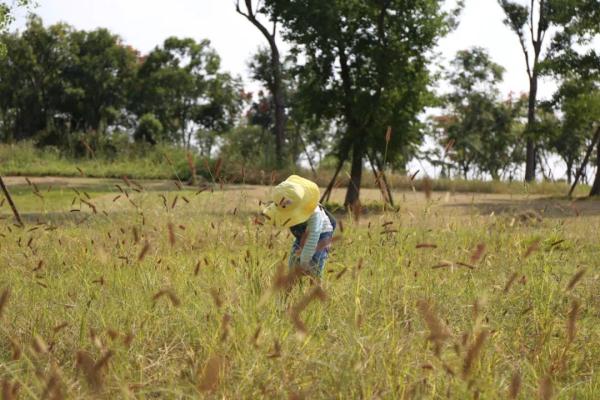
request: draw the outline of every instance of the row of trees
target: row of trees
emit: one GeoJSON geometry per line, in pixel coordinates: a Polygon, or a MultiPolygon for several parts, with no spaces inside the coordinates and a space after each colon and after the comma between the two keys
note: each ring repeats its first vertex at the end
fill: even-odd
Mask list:
{"type": "Polygon", "coordinates": [[[265,88],[256,97],[244,91],[240,80],[221,70],[218,56],[207,41],[171,38],[144,56],[107,30],[79,31],[63,23],[45,28],[38,17],[30,18],[26,31],[1,36],[7,55],[0,59],[0,140],[36,139],[37,143],[69,147],[84,142],[110,140],[119,132],[148,143],[168,142],[188,147],[195,146],[206,156],[217,147],[222,155],[278,168],[298,161],[303,153],[313,166],[326,153],[337,165],[337,171],[349,161],[351,178],[345,204],[352,204],[359,198],[363,167],[367,161],[376,172],[389,167],[402,171],[412,157],[427,158],[447,176],[489,176],[495,179],[512,177],[524,162],[527,180],[539,170],[546,175],[547,154],[556,153],[566,162],[569,180],[593,140],[594,125],[599,119],[600,58],[595,51],[578,51],[600,34],[600,6],[593,0],[535,0],[527,8],[515,2],[498,1],[506,14],[506,22],[515,32],[526,60],[531,90],[522,96],[501,99],[498,89],[504,70],[481,48],[460,51],[443,77],[451,88],[446,94],[435,93],[434,50],[440,38],[457,26],[462,3],[448,11],[443,0],[330,0],[244,0],[236,5],[237,12],[261,31],[268,45],[249,61],[251,76],[265,88]],[[551,74],[562,84],[551,102],[541,103],[537,100],[538,77],[551,74]],[[438,150],[422,153],[420,149],[426,134],[438,141],[438,150]],[[291,47],[286,56],[277,47],[277,34],[291,47]],[[427,106],[437,111],[430,120],[421,118],[427,106]],[[547,53],[542,51],[545,42],[550,43],[547,53]]]}
{"type": "MultiPolygon", "coordinates": [[[[430,91],[433,78],[430,72],[432,50],[439,39],[455,27],[463,1],[455,10],[444,11],[442,0],[381,0],[369,2],[354,0],[311,1],[265,0],[243,0],[243,8],[238,0],[237,11],[248,19],[264,34],[270,45],[274,77],[281,66],[274,38],[279,24],[296,60],[294,71],[301,79],[298,88],[303,109],[318,120],[334,121],[341,131],[336,140],[334,150],[340,164],[349,158],[351,162],[351,177],[345,202],[350,205],[358,198],[363,164],[366,158],[377,165],[388,159],[393,166],[403,165],[414,154],[424,135],[424,130],[417,117],[426,106],[442,105],[445,113],[434,119],[433,131],[445,150],[432,159],[447,172],[454,167],[466,175],[473,166],[495,178],[512,171],[517,163],[525,161],[525,180],[534,180],[548,151],[556,151],[566,161],[569,179],[586,143],[594,142],[593,128],[598,119],[596,104],[600,79],[600,55],[593,50],[578,52],[577,48],[586,48],[600,33],[600,6],[596,0],[531,0],[527,6],[519,1],[497,0],[505,15],[505,23],[516,35],[524,57],[529,81],[529,93],[522,98],[499,101],[496,86],[502,75],[502,68],[494,64],[481,48],[459,53],[454,63],[455,70],[447,76],[455,91],[437,100],[430,91]],[[552,102],[541,106],[537,99],[539,76],[553,75],[563,83],[552,102]],[[394,127],[394,136],[380,140],[386,126],[394,127]],[[272,24],[272,31],[258,21],[257,15],[261,15],[272,24]],[[526,106],[526,121],[521,117],[526,106]],[[548,42],[550,51],[542,52],[548,42]]],[[[592,193],[600,194],[600,167],[592,193]]],[[[276,97],[282,97],[276,84],[271,92],[276,97]]],[[[275,114],[276,119],[286,116],[275,114]]]]}
{"type": "Polygon", "coordinates": [[[427,155],[430,161],[441,168],[442,173],[447,176],[454,171],[466,178],[474,174],[486,174],[496,179],[513,177],[527,157],[527,143],[530,138],[536,143],[536,163],[544,178],[554,178],[548,160],[550,155],[558,155],[564,162],[569,184],[575,174],[575,170],[581,163],[584,154],[594,136],[594,127],[600,120],[600,89],[598,81],[572,76],[564,80],[551,100],[539,103],[534,132],[528,131],[528,97],[525,93],[516,98],[500,99],[498,85],[502,79],[504,68],[492,61],[484,49],[475,48],[458,52],[446,77],[452,88],[451,92],[441,98],[443,113],[432,118],[432,132],[440,147],[446,151],[437,150],[427,155]]]}
{"type": "Polygon", "coordinates": [[[34,139],[41,145],[55,145],[63,147],[80,138],[79,133],[94,134],[98,137],[105,137],[116,130],[134,130],[134,138],[155,144],[161,140],[189,147],[195,134],[201,131],[225,132],[233,127],[242,105],[241,83],[220,69],[220,59],[207,41],[197,42],[191,39],[170,38],[145,56],[121,42],[120,38],[107,30],[79,31],[64,23],[45,27],[39,17],[31,17],[23,33],[3,34],[2,39],[7,55],[0,60],[0,119],[2,140],[34,139]]]}

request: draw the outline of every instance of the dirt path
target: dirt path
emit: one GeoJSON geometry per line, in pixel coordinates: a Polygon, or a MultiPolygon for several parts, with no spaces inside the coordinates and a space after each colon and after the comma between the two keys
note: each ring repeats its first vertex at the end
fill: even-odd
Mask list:
{"type": "MultiPolygon", "coordinates": [[[[434,206],[438,212],[446,214],[464,214],[473,213],[518,216],[522,214],[538,215],[544,218],[561,218],[595,216],[600,216],[600,201],[585,199],[574,201],[537,195],[523,195],[467,193],[433,192],[428,202],[424,194],[420,192],[402,191],[395,191],[394,196],[397,204],[405,211],[417,212],[427,206],[434,206]]],[[[28,179],[33,183],[41,187],[66,188],[76,188],[111,193],[108,197],[112,198],[112,192],[118,193],[117,185],[124,187],[125,183],[119,179],[111,179],[76,177],[33,177],[28,179]]],[[[254,185],[227,185],[215,188],[215,192],[223,193],[223,199],[243,198],[246,207],[256,208],[259,201],[267,200],[269,187],[254,185]]],[[[161,180],[141,180],[136,182],[149,191],[173,191],[178,189],[175,181],[161,180]]],[[[361,189],[361,199],[363,203],[381,200],[381,193],[376,189],[361,189]]],[[[29,185],[25,177],[4,177],[5,182],[9,188],[22,188],[29,185]]],[[[331,201],[339,204],[343,203],[345,188],[333,190],[331,201]]],[[[189,186],[185,189],[194,190],[197,188],[189,186]]]]}

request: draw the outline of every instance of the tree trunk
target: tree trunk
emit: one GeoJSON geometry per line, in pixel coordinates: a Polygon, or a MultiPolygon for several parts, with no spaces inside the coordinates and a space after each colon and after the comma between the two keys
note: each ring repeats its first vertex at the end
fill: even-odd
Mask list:
{"type": "Polygon", "coordinates": [[[283,81],[280,58],[280,55],[275,38],[276,36],[276,18],[273,22],[273,28],[271,32],[257,19],[253,9],[252,0],[244,0],[246,9],[246,13],[241,11],[238,0],[236,7],[236,11],[245,17],[258,29],[268,42],[271,52],[271,66],[273,74],[273,86],[271,90],[275,105],[275,125],[274,129],[276,149],[276,160],[278,167],[283,167],[283,150],[285,138],[285,105],[283,81]]]}
{"type": "Polygon", "coordinates": [[[567,183],[570,184],[571,184],[572,180],[572,170],[573,162],[569,159],[570,160],[566,163],[567,165],[567,183]]]}
{"type": "Polygon", "coordinates": [[[532,135],[535,123],[535,117],[538,79],[536,70],[536,65],[534,65],[534,71],[530,81],[530,86],[528,102],[528,118],[526,132],[527,136],[526,141],[526,158],[525,181],[530,182],[535,180],[536,162],[536,152],[534,139],[532,135]]]}
{"type": "Polygon", "coordinates": [[[269,41],[271,49],[271,60],[274,77],[274,89],[272,94],[274,99],[275,107],[275,124],[274,128],[275,132],[277,167],[283,167],[283,152],[285,136],[285,103],[283,89],[283,85],[280,58],[278,50],[274,38],[269,41]]]}
{"type": "Polygon", "coordinates": [[[351,174],[344,203],[345,206],[352,206],[359,200],[363,165],[364,150],[361,139],[355,140],[352,151],[352,155],[351,174]]]}
{"type": "Polygon", "coordinates": [[[309,165],[313,174],[313,176],[316,180],[317,176],[317,173],[313,163],[312,156],[309,154],[308,149],[304,140],[301,135],[301,133],[298,128],[297,126],[296,128],[296,132],[297,138],[298,138],[309,163],[309,165]]]}
{"type": "MultiPolygon", "coordinates": [[[[600,196],[600,141],[598,141],[597,145],[596,166],[596,173],[593,185],[590,192],[590,196],[600,196]]],[[[600,129],[599,127],[599,131],[600,133],[600,129]]]]}
{"type": "MultiPolygon", "coordinates": [[[[573,184],[572,183],[568,196],[570,198],[580,178],[584,172],[588,162],[590,156],[596,144],[600,142],[600,127],[598,127],[590,145],[587,150],[583,160],[582,164],[576,173],[573,184]]],[[[597,179],[593,187],[597,187],[596,186],[597,179]]],[[[590,194],[592,196],[593,188],[590,194]]]]}
{"type": "Polygon", "coordinates": [[[345,157],[343,158],[340,157],[336,170],[331,180],[322,196],[320,200],[320,204],[326,201],[328,202],[329,201],[332,190],[338,175],[345,161],[345,157]]]}

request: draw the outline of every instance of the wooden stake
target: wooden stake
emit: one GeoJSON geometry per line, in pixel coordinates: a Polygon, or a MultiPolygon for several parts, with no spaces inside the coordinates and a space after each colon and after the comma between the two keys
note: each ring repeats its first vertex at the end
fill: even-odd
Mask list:
{"type": "Polygon", "coordinates": [[[25,226],[11,197],[6,186],[5,185],[3,180],[1,176],[0,177],[0,186],[3,192],[6,199],[7,199],[15,217],[21,226],[23,227],[25,226]]]}

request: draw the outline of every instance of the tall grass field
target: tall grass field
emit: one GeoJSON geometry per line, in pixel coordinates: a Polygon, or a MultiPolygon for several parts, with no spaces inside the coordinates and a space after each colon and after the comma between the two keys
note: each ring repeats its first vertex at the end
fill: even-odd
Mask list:
{"type": "MultiPolygon", "coordinates": [[[[195,188],[171,181],[46,178],[8,178],[8,187],[26,225],[18,228],[7,202],[0,198],[0,382],[4,399],[191,399],[202,398],[237,399],[600,399],[600,203],[596,201],[569,201],[535,195],[524,190],[509,194],[465,194],[435,191],[429,198],[416,189],[394,193],[399,210],[337,216],[340,223],[321,284],[304,281],[291,285],[285,263],[291,240],[290,233],[263,225],[256,218],[261,202],[268,199],[269,187],[249,185],[210,185],[195,188]]],[[[361,194],[365,202],[378,200],[378,190],[366,189],[361,194]]],[[[331,201],[341,203],[344,192],[338,188],[331,201]]]]}

